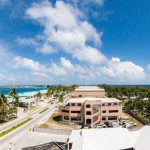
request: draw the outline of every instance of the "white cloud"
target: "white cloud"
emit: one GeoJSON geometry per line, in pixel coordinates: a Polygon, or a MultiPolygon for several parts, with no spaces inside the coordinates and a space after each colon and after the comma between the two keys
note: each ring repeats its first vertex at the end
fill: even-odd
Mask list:
{"type": "MultiPolygon", "coordinates": [[[[72,0],[72,2],[76,5],[80,5],[80,4],[84,5],[92,3],[98,4],[99,6],[103,6],[104,5],[104,1],[106,0],[81,0],[83,1],[79,0],[72,0]]],[[[69,0],[67,1],[70,2],[69,0]]]]}
{"type": "Polygon", "coordinates": [[[29,44],[29,46],[33,45],[31,46],[37,46],[39,44],[36,42],[37,41],[31,38],[21,38],[19,37],[15,40],[18,45],[22,45],[25,46],[23,45],[28,46],[29,44]]]}
{"type": "MultiPolygon", "coordinates": [[[[102,42],[101,38],[103,33],[101,32],[99,33],[89,22],[85,20],[83,13],[78,9],[72,6],[61,1],[57,1],[55,6],[52,6],[49,1],[45,1],[41,3],[34,3],[31,7],[27,9],[26,14],[32,19],[39,22],[44,28],[43,33],[32,38],[23,38],[17,37],[16,42],[20,45],[31,45],[35,47],[36,51],[40,52],[44,54],[49,54],[58,52],[62,50],[64,52],[71,55],[72,59],[63,57],[59,58],[59,62],[53,62],[50,64],[43,64],[30,58],[25,58],[22,56],[16,56],[9,51],[4,47],[0,46],[0,51],[1,55],[0,60],[2,73],[0,73],[0,84],[5,83],[1,81],[8,78],[8,82],[15,83],[34,83],[38,84],[43,83],[47,84],[50,83],[85,83],[101,83],[99,82],[108,83],[137,83],[144,82],[147,75],[142,67],[133,63],[129,61],[121,61],[120,58],[114,57],[111,59],[109,59],[97,48],[102,46],[102,42]],[[72,63],[75,61],[77,63],[72,63]],[[72,62],[71,60],[75,60],[72,62]]],[[[93,2],[98,2],[101,6],[103,3],[103,1],[94,0],[93,2]]],[[[88,0],[87,3],[92,2],[91,0],[88,0]]],[[[150,69],[150,66],[147,67],[150,69]]]]}
{"type": "Polygon", "coordinates": [[[74,8],[69,4],[67,4],[62,1],[57,1],[55,6],[52,6],[50,2],[46,1],[43,2],[39,4],[35,4],[34,2],[33,6],[27,9],[26,14],[31,18],[39,22],[44,27],[44,31],[42,36],[46,38],[44,39],[43,40],[43,47],[47,46],[44,48],[39,49],[37,50],[43,53],[50,53],[62,50],[70,54],[81,61],[85,61],[93,64],[97,64],[102,63],[105,57],[99,50],[93,47],[90,47],[88,43],[93,43],[94,46],[101,46],[102,44],[101,38],[102,34],[102,32],[98,33],[94,27],[89,23],[85,20],[83,14],[79,10],[74,8]],[[91,54],[96,58],[91,61],[91,54]],[[88,58],[87,60],[85,57],[86,55],[88,58]],[[68,19],[65,18],[70,18],[68,19]]]}
{"type": "Polygon", "coordinates": [[[111,78],[116,80],[117,81],[139,81],[144,79],[146,74],[145,73],[143,68],[142,67],[135,64],[131,62],[127,61],[121,62],[119,58],[111,58],[113,59],[109,61],[107,65],[103,67],[102,71],[104,75],[105,75],[109,78],[111,79],[111,78]]]}
{"type": "Polygon", "coordinates": [[[14,67],[18,68],[22,67],[29,68],[29,69],[38,71],[43,69],[45,67],[39,64],[39,62],[35,61],[33,61],[33,60],[28,58],[24,58],[20,56],[16,56],[13,60],[14,64],[13,62],[14,66],[14,67]]]}
{"type": "Polygon", "coordinates": [[[150,72],[150,63],[148,66],[147,64],[147,68],[150,72]]]}

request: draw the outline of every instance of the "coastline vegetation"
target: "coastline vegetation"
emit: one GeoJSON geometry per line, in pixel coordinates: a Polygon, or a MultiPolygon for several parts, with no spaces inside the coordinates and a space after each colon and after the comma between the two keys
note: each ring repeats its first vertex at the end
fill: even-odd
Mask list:
{"type": "Polygon", "coordinates": [[[17,110],[15,106],[14,106],[8,102],[7,97],[6,98],[4,94],[0,94],[0,123],[2,123],[6,122],[7,119],[13,114],[17,116],[16,113],[17,115],[17,110]]]}
{"type": "Polygon", "coordinates": [[[47,97],[54,96],[57,100],[58,98],[59,102],[63,102],[64,96],[68,94],[73,91],[74,91],[74,90],[76,87],[76,85],[64,86],[59,85],[57,86],[50,86],[46,87],[48,88],[48,90],[46,94],[47,97]]]}

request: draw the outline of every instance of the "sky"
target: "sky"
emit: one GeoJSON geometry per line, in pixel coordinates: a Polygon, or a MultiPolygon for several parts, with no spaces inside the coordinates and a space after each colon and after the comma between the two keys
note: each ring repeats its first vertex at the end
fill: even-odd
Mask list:
{"type": "Polygon", "coordinates": [[[150,0],[145,0],[142,1],[138,0],[134,1],[130,0],[57,0],[0,0],[0,85],[9,85],[56,84],[129,84],[150,84],[150,38],[150,0]]]}

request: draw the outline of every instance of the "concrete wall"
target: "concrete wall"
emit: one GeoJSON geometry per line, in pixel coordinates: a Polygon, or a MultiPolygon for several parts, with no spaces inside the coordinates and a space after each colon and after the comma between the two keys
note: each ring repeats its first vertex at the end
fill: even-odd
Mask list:
{"type": "Polygon", "coordinates": [[[78,97],[88,97],[101,98],[105,97],[105,91],[74,91],[73,97],[77,98],[78,97]]]}

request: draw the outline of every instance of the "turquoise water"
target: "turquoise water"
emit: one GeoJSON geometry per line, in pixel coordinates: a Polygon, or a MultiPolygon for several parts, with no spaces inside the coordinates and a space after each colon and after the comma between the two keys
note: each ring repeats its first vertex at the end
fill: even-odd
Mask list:
{"type": "MultiPolygon", "coordinates": [[[[17,93],[18,94],[28,92],[37,92],[45,90],[47,90],[47,88],[34,88],[28,87],[30,88],[15,88],[17,93]]],[[[8,95],[9,93],[12,88],[1,88],[0,86],[0,93],[5,93],[3,94],[8,95]]]]}
{"type": "MultiPolygon", "coordinates": [[[[29,96],[33,96],[37,94],[39,92],[43,94],[47,92],[48,89],[46,88],[16,88],[16,91],[19,96],[21,96],[19,99],[20,102],[30,102],[33,100],[25,97],[29,96]]],[[[9,93],[11,89],[12,88],[0,88],[0,93],[4,93],[6,97],[7,96],[8,97],[8,101],[10,101],[10,102],[14,100],[10,97],[9,98],[9,93]]]]}

